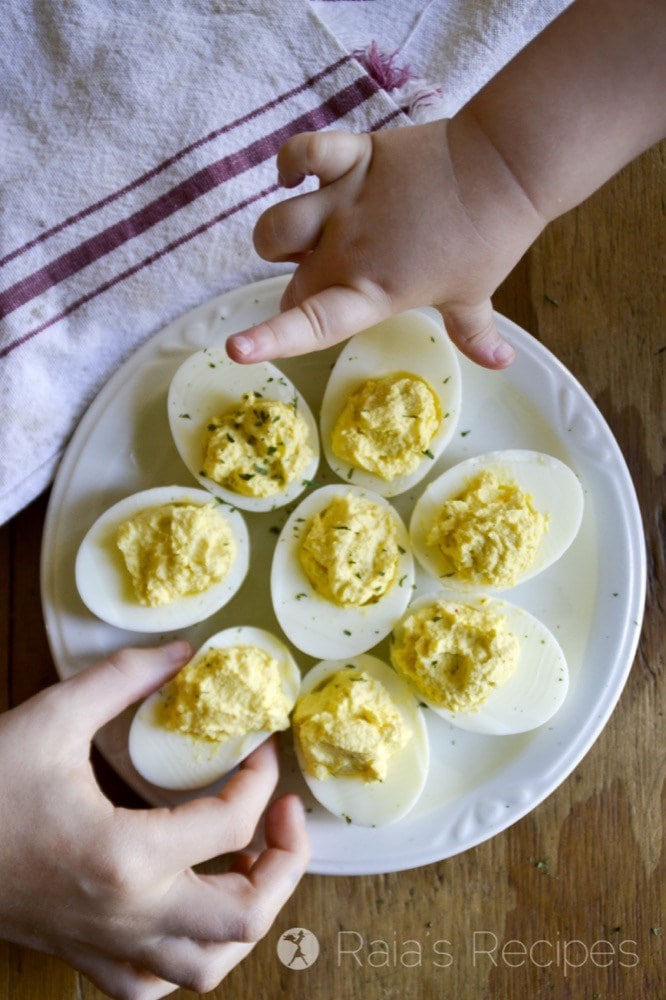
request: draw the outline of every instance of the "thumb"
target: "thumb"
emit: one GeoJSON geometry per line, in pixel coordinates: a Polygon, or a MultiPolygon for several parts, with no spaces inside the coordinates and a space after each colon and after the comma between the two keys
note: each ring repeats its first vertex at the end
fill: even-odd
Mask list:
{"type": "Polygon", "coordinates": [[[72,727],[76,727],[79,736],[89,742],[98,729],[134,702],[147,696],[176,674],[192,655],[192,648],[188,642],[179,640],[157,648],[137,649],[123,649],[114,653],[61,684],[57,689],[62,696],[72,727]]]}
{"type": "Polygon", "coordinates": [[[511,364],[515,356],[515,351],[501,336],[495,324],[491,301],[488,299],[476,305],[459,305],[438,307],[443,317],[447,332],[458,348],[473,362],[490,369],[501,369],[511,364]]]}

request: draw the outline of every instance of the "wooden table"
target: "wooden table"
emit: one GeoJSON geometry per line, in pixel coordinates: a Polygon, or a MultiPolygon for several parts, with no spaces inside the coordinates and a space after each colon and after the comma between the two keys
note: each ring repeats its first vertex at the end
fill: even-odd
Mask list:
{"type": "MultiPolygon", "coordinates": [[[[495,296],[496,307],[547,344],[592,395],[615,435],[631,470],[643,514],[649,562],[648,602],[639,651],[623,695],[604,732],[573,774],[537,809],[491,841],[443,862],[396,874],[350,878],[307,876],[267,937],[211,996],[217,997],[390,998],[597,998],[623,1000],[666,997],[663,920],[663,644],[663,509],[665,316],[663,179],[666,144],[643,155],[580,208],[550,226],[495,296]],[[289,971],[275,957],[279,934],[294,925],[309,928],[320,938],[320,957],[309,970],[289,971]],[[353,930],[366,942],[361,955],[338,955],[338,931],[353,930]]],[[[46,503],[41,498],[0,531],[0,561],[10,569],[0,582],[0,709],[18,704],[55,679],[41,618],[38,576],[40,534],[46,503]]],[[[101,1000],[102,994],[60,961],[0,942],[0,1000],[101,1000]]],[[[102,785],[118,803],[137,804],[134,795],[98,761],[102,785]]]]}

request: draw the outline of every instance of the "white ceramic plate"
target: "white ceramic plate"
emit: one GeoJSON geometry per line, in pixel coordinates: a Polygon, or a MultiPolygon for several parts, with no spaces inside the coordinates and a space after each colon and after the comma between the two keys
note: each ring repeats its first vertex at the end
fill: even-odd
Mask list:
{"type": "MultiPolygon", "coordinates": [[[[636,649],[645,595],[645,549],[639,510],[625,462],[608,426],[587,393],[547,350],[516,325],[498,315],[500,332],[517,350],[517,360],[506,372],[487,372],[461,358],[463,381],[462,413],[454,439],[422,484],[393,501],[406,522],[419,490],[450,465],[478,453],[506,448],[525,448],[548,452],[568,463],[581,478],[587,503],[580,534],[564,557],[537,578],[511,590],[509,599],[541,618],[560,641],[571,670],[570,692],[558,714],[543,728],[520,736],[493,737],[464,732],[426,711],[431,747],[431,767],[425,790],[414,811],[396,825],[372,830],[348,825],[322,809],[310,795],[299,773],[289,738],[283,739],[281,790],[298,790],[305,798],[313,850],[310,871],[331,874],[365,874],[403,870],[449,857],[493,836],[530,811],[564,780],[601,732],[623,688],[636,649]]],[[[74,559],[83,534],[102,511],[127,494],[152,486],[192,482],[171,440],[165,407],[170,378],[187,355],[275,313],[286,278],[280,276],[228,293],[179,318],[138,350],[100,392],[76,431],[61,464],[52,493],[43,539],[41,578],[46,627],[57,670],[64,679],[114,649],[142,638],[106,625],[89,613],[76,593],[74,559]]],[[[269,576],[276,533],[288,514],[281,511],[246,515],[251,541],[251,568],[241,590],[221,612],[185,633],[197,648],[209,635],[231,624],[255,625],[281,634],[270,605],[269,576]]],[[[166,791],[145,783],[132,768],[126,746],[131,709],[98,733],[98,748],[122,777],[151,804],[172,805],[193,794],[166,791]]],[[[279,362],[316,413],[336,349],[279,362]]],[[[334,480],[322,461],[316,482],[323,484],[334,480]]],[[[419,569],[416,596],[429,585],[419,569]]],[[[295,651],[296,660],[306,669],[313,662],[295,651]]],[[[161,636],[145,636],[145,644],[161,641],[161,636]]],[[[372,651],[386,659],[384,643],[372,651]]]]}

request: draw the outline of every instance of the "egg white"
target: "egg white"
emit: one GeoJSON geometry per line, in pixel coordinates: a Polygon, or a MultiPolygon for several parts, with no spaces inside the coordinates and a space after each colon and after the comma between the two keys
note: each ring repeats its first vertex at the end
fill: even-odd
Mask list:
{"type": "Polygon", "coordinates": [[[317,664],[306,674],[302,682],[299,696],[307,693],[323,681],[349,665],[365,671],[384,686],[413,736],[408,743],[389,759],[387,776],[384,781],[366,782],[358,778],[332,776],[325,780],[318,779],[307,773],[298,740],[294,739],[295,753],[305,781],[315,798],[328,810],[348,822],[367,827],[384,825],[401,819],[413,808],[421,794],[427,777],[429,762],[429,743],[425,723],[416,697],[396,672],[381,660],[368,654],[362,654],[351,658],[324,661],[317,664]]]}
{"type": "MultiPolygon", "coordinates": [[[[535,729],[547,722],[560,708],[566,697],[569,685],[569,672],[565,655],[551,631],[537,618],[518,606],[495,597],[466,595],[463,600],[459,593],[443,589],[423,596],[413,603],[393,630],[391,648],[400,641],[403,622],[410,614],[438,601],[457,602],[476,607],[481,607],[505,618],[508,631],[514,634],[520,641],[520,654],[515,670],[505,683],[494,688],[487,699],[474,711],[451,712],[435,705],[414,687],[419,699],[436,713],[460,729],[482,734],[495,735],[517,734],[535,729]]],[[[405,676],[406,683],[412,684],[405,676]]]]}
{"type": "MultiPolygon", "coordinates": [[[[162,788],[181,790],[199,788],[224,776],[246,757],[271,734],[265,730],[254,732],[218,743],[196,739],[179,732],[169,730],[155,722],[157,706],[166,696],[167,686],[149,696],[138,709],[130,726],[129,739],[129,753],[133,766],[144,779],[162,788]]],[[[196,661],[210,649],[217,649],[240,645],[253,645],[261,648],[278,661],[283,691],[293,706],[298,694],[300,682],[300,672],[289,650],[277,637],[265,630],[248,626],[234,626],[211,636],[200,648],[190,662],[196,661]]]]}
{"type": "Polygon", "coordinates": [[[330,375],[321,405],[320,428],[323,449],[327,462],[336,475],[388,498],[405,492],[431,472],[434,464],[450,441],[457,425],[461,407],[461,376],[457,353],[444,328],[443,323],[432,315],[416,310],[410,310],[382,322],[352,337],[343,348],[330,375]],[[366,381],[398,372],[405,372],[420,376],[428,382],[438,399],[443,419],[437,433],[427,449],[432,456],[424,455],[414,472],[388,481],[368,471],[349,464],[335,455],[331,446],[333,428],[350,394],[366,381]]]}
{"type": "Polygon", "coordinates": [[[273,510],[294,501],[304,490],[316,474],[320,454],[317,424],[307,403],[293,383],[276,367],[269,362],[241,365],[231,360],[223,348],[205,348],[187,358],[174,375],[168,392],[168,415],[171,432],[179,454],[190,472],[204,488],[216,496],[244,510],[258,512],[273,510]],[[202,441],[211,418],[223,414],[237,405],[243,394],[251,392],[291,405],[295,400],[298,414],[303,417],[308,429],[308,442],[314,457],[293,482],[280,491],[265,497],[246,496],[220,485],[202,474],[203,450],[202,441]]]}
{"type": "Polygon", "coordinates": [[[304,653],[319,658],[350,657],[369,649],[389,634],[395,620],[403,613],[411,596],[414,582],[414,563],[409,546],[407,531],[398,514],[385,499],[357,486],[334,484],[314,491],[302,501],[286,522],[279,536],[273,556],[270,585],[273,607],[280,626],[293,644],[304,653]],[[333,498],[349,494],[373,501],[386,510],[397,526],[397,542],[400,547],[396,580],[391,588],[375,603],[359,607],[341,607],[318,594],[301,566],[298,555],[303,531],[311,518],[329,505],[333,498]]]}
{"type": "Polygon", "coordinates": [[[582,520],[584,504],[583,488],[574,472],[561,461],[549,455],[529,450],[503,450],[475,456],[450,468],[428,485],[414,507],[409,526],[410,542],[415,556],[424,569],[449,589],[464,592],[486,593],[509,589],[468,582],[451,573],[451,567],[437,546],[428,546],[426,539],[437,516],[445,502],[460,493],[474,476],[485,470],[495,473],[500,479],[511,480],[531,496],[535,509],[550,516],[548,527],[541,540],[535,559],[511,586],[516,586],[540,573],[559,559],[574,541],[582,520]]]}
{"type": "Polygon", "coordinates": [[[75,576],[78,592],[87,608],[100,619],[118,628],[147,633],[163,632],[184,628],[204,620],[226,604],[240,587],[247,573],[249,561],[249,537],[242,515],[233,508],[215,501],[208,492],[180,486],[168,486],[149,489],[124,498],[105,511],[91,526],[80,545],[75,562],[75,576]],[[117,531],[121,523],[150,507],[174,502],[188,502],[201,505],[213,505],[217,513],[231,528],[236,547],[236,556],[226,577],[203,592],[184,596],[168,604],[156,607],[144,606],[137,599],[122,555],[116,544],[117,531]]]}

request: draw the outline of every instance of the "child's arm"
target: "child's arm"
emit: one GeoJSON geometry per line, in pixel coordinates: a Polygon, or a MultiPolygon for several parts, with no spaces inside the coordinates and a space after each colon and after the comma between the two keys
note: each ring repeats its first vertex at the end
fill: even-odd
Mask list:
{"type": "Polygon", "coordinates": [[[265,818],[266,849],[255,859],[243,854],[229,874],[195,875],[191,866],[223,853],[246,848],[274,790],[278,772],[276,748],[271,739],[251,755],[216,797],[203,797],[172,809],[128,810],[113,807],[98,788],[89,761],[90,740],[96,730],[124,708],[160,686],[181,667],[192,652],[184,642],[159,649],[124,651],[71,679],[46,690],[0,718],[0,936],[59,956],[80,970],[111,996],[153,1000],[173,992],[177,984],[202,993],[212,989],[267,930],[303,874],[309,851],[302,807],[295,796],[284,796],[270,805],[265,818]]]}
{"type": "Polygon", "coordinates": [[[504,367],[513,357],[493,325],[490,297],[547,223],[586,198],[625,164],[664,135],[666,119],[666,8],[661,0],[577,0],[451,120],[371,134],[309,133],[288,141],[278,155],[278,169],[285,187],[296,187],[307,174],[320,179],[319,190],[280,203],[263,214],[254,233],[257,252],[270,261],[293,261],[299,264],[285,294],[280,316],[229,339],[228,350],[235,360],[247,362],[302,353],[333,344],[397,311],[416,305],[438,304],[452,338],[465,353],[487,367],[504,367]]]}

